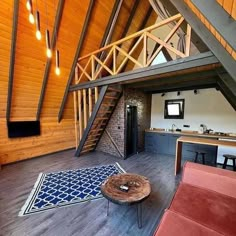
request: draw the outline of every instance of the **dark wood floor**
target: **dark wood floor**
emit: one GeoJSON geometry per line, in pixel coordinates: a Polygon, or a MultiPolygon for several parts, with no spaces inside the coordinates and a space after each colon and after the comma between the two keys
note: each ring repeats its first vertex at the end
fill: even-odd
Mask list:
{"type": "Polygon", "coordinates": [[[162,215],[164,210],[168,205],[181,176],[174,177],[174,157],[168,156],[162,156],[155,154],[149,154],[144,152],[131,157],[126,160],[121,160],[109,155],[97,152],[91,153],[79,158],[74,158],[74,150],[70,150],[9,165],[3,167],[0,173],[0,235],[15,235],[19,236],[26,235],[55,235],[66,236],[70,235],[93,236],[118,236],[122,235],[147,236],[152,235],[162,215]],[[150,196],[143,204],[143,227],[139,230],[137,223],[136,206],[122,206],[111,204],[108,218],[106,214],[107,201],[102,199],[67,207],[55,209],[45,212],[23,217],[18,217],[18,213],[25,202],[40,172],[48,172],[76,168],[89,167],[102,164],[115,163],[117,160],[127,172],[131,172],[143,175],[149,178],[152,186],[152,192],[150,196]]]}

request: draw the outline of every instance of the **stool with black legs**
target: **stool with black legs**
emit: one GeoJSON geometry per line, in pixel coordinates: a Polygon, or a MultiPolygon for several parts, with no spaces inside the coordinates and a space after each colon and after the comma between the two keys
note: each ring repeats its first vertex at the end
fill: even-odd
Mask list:
{"type": "Polygon", "coordinates": [[[236,171],[236,160],[235,162],[236,158],[236,155],[226,154],[223,155],[225,159],[224,162],[223,167],[221,168],[226,169],[227,164],[228,160],[232,160],[233,164],[233,170],[236,171]]]}
{"type": "Polygon", "coordinates": [[[198,162],[198,158],[200,154],[202,158],[202,164],[205,164],[205,158],[206,152],[205,151],[197,150],[195,151],[191,150],[187,150],[190,152],[194,152],[195,153],[195,157],[194,162],[197,163],[198,162]]]}

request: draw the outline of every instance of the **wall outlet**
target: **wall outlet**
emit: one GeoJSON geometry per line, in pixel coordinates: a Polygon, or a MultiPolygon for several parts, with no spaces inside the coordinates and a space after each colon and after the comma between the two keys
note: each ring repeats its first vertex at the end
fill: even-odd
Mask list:
{"type": "Polygon", "coordinates": [[[188,128],[190,128],[190,125],[183,125],[183,127],[188,128]]]}

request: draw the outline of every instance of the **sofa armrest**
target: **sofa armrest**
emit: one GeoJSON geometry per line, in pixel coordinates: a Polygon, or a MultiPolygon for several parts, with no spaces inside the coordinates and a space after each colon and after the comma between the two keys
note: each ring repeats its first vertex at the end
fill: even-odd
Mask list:
{"type": "Polygon", "coordinates": [[[236,198],[236,172],[231,171],[217,168],[203,165],[189,162],[186,162],[184,166],[183,174],[182,178],[182,182],[186,183],[207,189],[212,190],[225,195],[236,198]]]}

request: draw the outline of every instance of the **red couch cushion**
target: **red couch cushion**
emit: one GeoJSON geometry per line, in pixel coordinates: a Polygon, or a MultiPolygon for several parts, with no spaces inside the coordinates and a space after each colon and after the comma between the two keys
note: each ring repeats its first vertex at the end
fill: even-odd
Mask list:
{"type": "Polygon", "coordinates": [[[197,186],[198,187],[205,188],[209,190],[215,191],[222,194],[230,196],[236,198],[236,173],[232,171],[222,169],[204,165],[198,164],[196,163],[186,162],[184,166],[184,169],[182,177],[182,182],[197,186]]]}
{"type": "Polygon", "coordinates": [[[154,236],[172,236],[176,235],[183,236],[191,236],[189,235],[196,236],[219,236],[223,235],[198,223],[179,214],[173,212],[169,210],[167,210],[162,218],[160,226],[154,234],[154,236]]]}
{"type": "Polygon", "coordinates": [[[170,207],[170,211],[171,210],[178,213],[188,218],[214,230],[220,233],[228,235],[236,235],[236,199],[219,193],[194,186],[184,183],[180,183],[170,207]]]}

